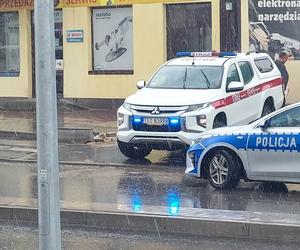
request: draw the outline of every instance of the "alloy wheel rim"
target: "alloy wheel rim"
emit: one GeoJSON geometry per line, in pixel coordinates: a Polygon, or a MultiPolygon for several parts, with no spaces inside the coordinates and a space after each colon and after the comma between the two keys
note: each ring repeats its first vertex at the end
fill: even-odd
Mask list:
{"type": "Polygon", "coordinates": [[[219,154],[216,154],[212,159],[210,163],[209,170],[211,178],[214,183],[218,185],[222,185],[225,181],[228,175],[228,164],[227,160],[223,155],[219,154]]]}

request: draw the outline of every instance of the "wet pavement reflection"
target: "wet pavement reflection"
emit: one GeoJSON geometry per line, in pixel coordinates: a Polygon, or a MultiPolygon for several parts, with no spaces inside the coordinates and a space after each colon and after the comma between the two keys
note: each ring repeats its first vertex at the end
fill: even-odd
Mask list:
{"type": "MultiPolygon", "coordinates": [[[[66,209],[130,212],[146,212],[155,209],[170,215],[180,215],[183,208],[202,209],[209,209],[266,212],[279,213],[300,214],[300,185],[289,185],[252,182],[248,183],[242,182],[234,191],[219,191],[212,188],[207,181],[184,176],[182,170],[161,167],[151,168],[146,165],[127,167],[108,167],[75,165],[62,165],[60,173],[61,195],[62,207],[66,209]]],[[[37,206],[37,183],[36,166],[29,163],[9,163],[1,162],[0,189],[0,205],[33,206],[37,206]]]]}

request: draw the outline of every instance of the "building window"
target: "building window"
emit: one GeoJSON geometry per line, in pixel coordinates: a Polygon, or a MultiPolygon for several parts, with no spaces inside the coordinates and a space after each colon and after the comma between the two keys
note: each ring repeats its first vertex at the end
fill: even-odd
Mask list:
{"type": "Polygon", "coordinates": [[[104,74],[133,74],[133,27],[132,23],[133,19],[132,14],[132,7],[120,7],[116,8],[98,8],[92,10],[93,32],[93,72],[104,74]]]}
{"type": "Polygon", "coordinates": [[[20,67],[19,34],[19,17],[18,12],[4,12],[0,14],[0,76],[19,76],[20,67]]]}
{"type": "Polygon", "coordinates": [[[167,55],[168,59],[174,58],[177,51],[211,51],[212,47],[211,22],[211,3],[190,3],[188,4],[170,4],[166,6],[167,36],[167,55]]]}

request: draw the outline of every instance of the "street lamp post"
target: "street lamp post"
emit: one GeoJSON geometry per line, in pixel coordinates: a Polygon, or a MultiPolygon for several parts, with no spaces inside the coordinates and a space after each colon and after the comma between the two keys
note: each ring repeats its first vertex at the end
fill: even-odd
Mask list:
{"type": "Polygon", "coordinates": [[[55,46],[54,25],[54,0],[35,0],[34,5],[35,41],[36,88],[37,126],[38,171],[39,224],[39,250],[61,250],[59,191],[59,177],[58,154],[57,108],[56,93],[55,46]]]}

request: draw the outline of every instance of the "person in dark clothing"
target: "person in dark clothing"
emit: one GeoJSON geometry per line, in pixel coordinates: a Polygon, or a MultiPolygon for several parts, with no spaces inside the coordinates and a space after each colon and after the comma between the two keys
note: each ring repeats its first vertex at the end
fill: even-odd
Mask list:
{"type": "Polygon", "coordinates": [[[287,70],[285,64],[289,57],[293,56],[292,55],[291,51],[287,49],[283,49],[279,54],[279,57],[275,62],[281,74],[283,82],[283,86],[284,100],[283,106],[284,106],[286,101],[286,97],[288,93],[288,87],[289,75],[287,70]]]}

